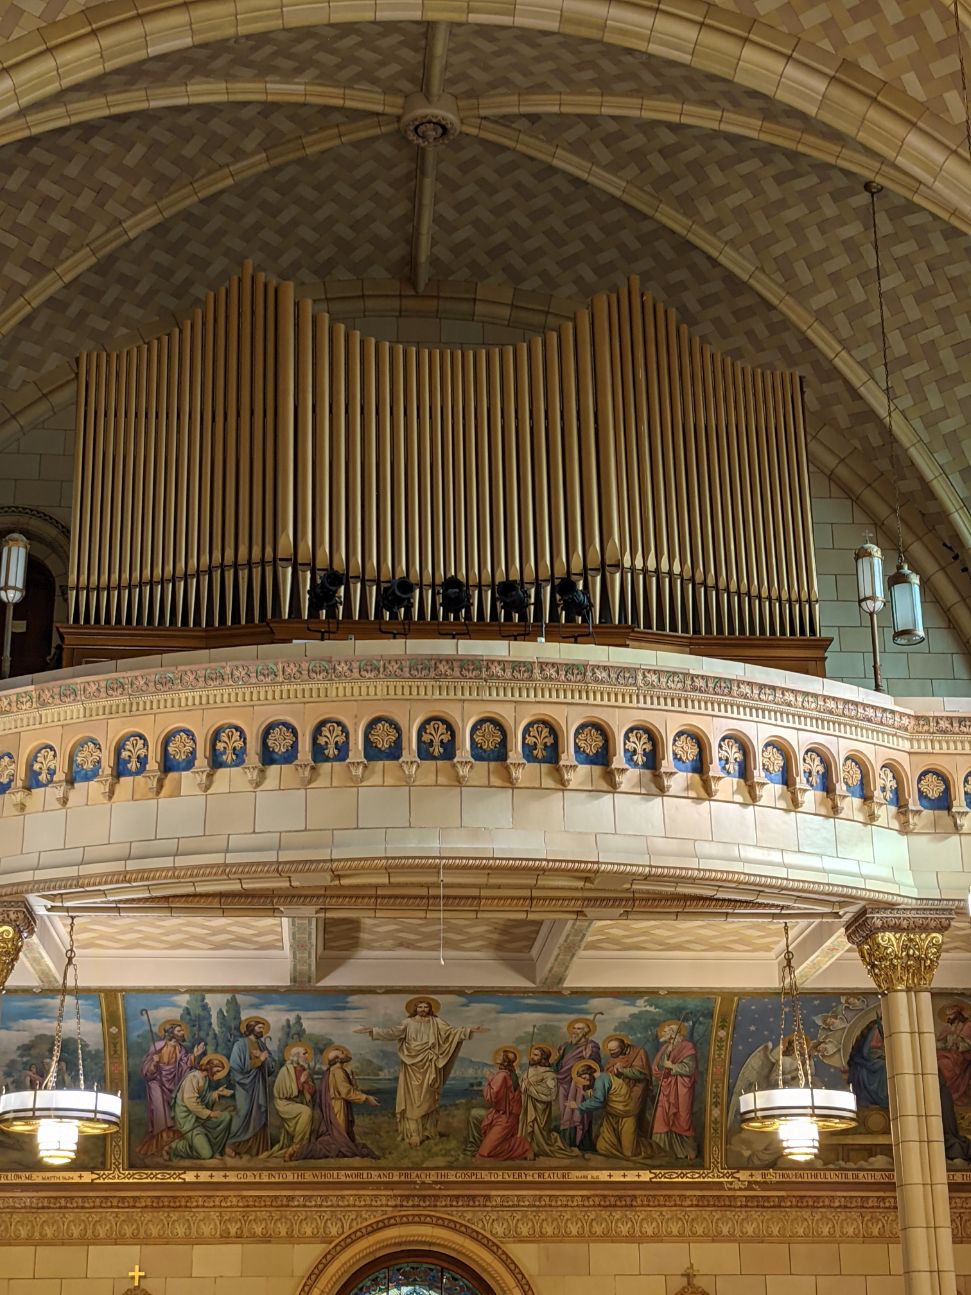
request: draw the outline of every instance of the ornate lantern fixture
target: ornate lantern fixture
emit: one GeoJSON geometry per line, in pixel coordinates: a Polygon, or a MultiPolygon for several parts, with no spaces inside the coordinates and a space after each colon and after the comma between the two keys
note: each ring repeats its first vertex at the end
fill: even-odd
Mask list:
{"type": "Polygon", "coordinates": [[[49,1069],[40,1088],[24,1091],[0,1092],[0,1128],[7,1132],[33,1134],[36,1138],[39,1157],[44,1164],[62,1168],[74,1159],[80,1134],[109,1134],[120,1126],[122,1103],[120,1094],[103,1093],[96,1087],[88,1091],[84,1085],[80,1002],[74,941],[74,921],[72,917],[55,1024],[54,1041],[49,1069]],[[76,1023],[78,1087],[60,1089],[56,1088],[63,1038],[64,1014],[68,990],[68,981],[72,968],[76,1023]]]}
{"type": "Polygon", "coordinates": [[[870,618],[874,687],[876,691],[885,691],[883,686],[879,652],[879,634],[876,614],[885,606],[883,570],[883,554],[879,547],[871,542],[868,535],[867,540],[854,554],[856,565],[859,606],[870,618]]]}
{"type": "Polygon", "coordinates": [[[0,678],[8,678],[10,671],[13,605],[21,601],[26,593],[27,564],[29,543],[25,536],[17,532],[6,535],[0,544],[0,602],[5,603],[4,622],[2,636],[2,663],[0,667],[0,678]]]}
{"type": "Polygon", "coordinates": [[[919,576],[910,569],[903,550],[900,497],[893,422],[894,405],[893,400],[884,301],[880,248],[876,209],[876,197],[884,187],[874,181],[866,181],[864,187],[870,198],[872,240],[875,260],[886,409],[886,416],[891,448],[891,469],[894,483],[897,550],[897,564],[895,573],[888,578],[893,628],[893,640],[896,645],[913,646],[922,643],[925,638],[922,616],[919,576]]]}
{"type": "Polygon", "coordinates": [[[851,1128],[857,1123],[856,1099],[851,1091],[815,1087],[811,1050],[805,1031],[793,958],[789,940],[789,926],[784,926],[785,950],[780,989],[780,1032],[778,1054],[778,1086],[773,1089],[745,1093],[740,1096],[739,1107],[742,1127],[754,1131],[778,1131],[786,1156],[793,1160],[806,1162],[818,1154],[820,1132],[851,1128]],[[798,1086],[784,1087],[783,1060],[788,1048],[795,1061],[798,1074],[798,1086]],[[792,1033],[787,1035],[786,1024],[791,1013],[792,1033]]]}

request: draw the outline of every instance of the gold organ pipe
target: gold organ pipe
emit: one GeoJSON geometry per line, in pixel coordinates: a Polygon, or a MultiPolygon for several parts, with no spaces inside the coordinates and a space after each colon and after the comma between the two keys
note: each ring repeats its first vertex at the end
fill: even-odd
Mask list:
{"type": "Polygon", "coordinates": [[[356,612],[363,568],[362,537],[362,463],[361,428],[362,399],[361,394],[361,333],[351,329],[346,336],[346,425],[347,447],[347,571],[351,582],[348,591],[350,604],[356,612]]]}
{"type": "Polygon", "coordinates": [[[248,260],[243,263],[240,285],[239,380],[238,407],[238,483],[234,501],[237,519],[236,554],[235,564],[239,581],[240,619],[256,618],[255,608],[250,612],[252,565],[252,528],[251,523],[252,439],[251,408],[252,397],[254,276],[252,262],[248,260]]]}
{"type": "Polygon", "coordinates": [[[756,371],[710,350],[631,277],[617,294],[601,294],[559,329],[525,342],[462,351],[430,350],[366,338],[296,300],[293,283],[269,281],[249,264],[167,336],[114,353],[79,357],[74,510],[69,582],[71,620],[82,623],[214,625],[304,613],[311,579],[330,565],[348,574],[344,616],[373,616],[379,587],[398,574],[418,585],[417,617],[436,615],[435,589],[452,572],[470,585],[475,618],[495,617],[494,582],[519,578],[549,600],[552,582],[567,574],[587,585],[597,619],[690,633],[816,633],[817,615],[802,390],[796,375],[756,371]]]}

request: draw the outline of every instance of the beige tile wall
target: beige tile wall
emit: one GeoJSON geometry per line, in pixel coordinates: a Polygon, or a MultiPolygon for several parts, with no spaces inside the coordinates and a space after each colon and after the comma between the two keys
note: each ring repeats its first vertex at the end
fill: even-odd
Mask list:
{"type": "MultiPolygon", "coordinates": [[[[711,1295],[904,1295],[897,1245],[882,1242],[830,1244],[782,1241],[772,1242],[564,1243],[506,1244],[504,1251],[529,1277],[536,1295],[673,1295],[685,1284],[684,1271],[691,1262],[697,1271],[696,1282],[711,1295]]],[[[127,1275],[137,1262],[145,1272],[144,1287],[152,1295],[295,1295],[324,1248],[313,1244],[236,1243],[228,1244],[0,1246],[0,1295],[121,1295],[132,1284],[127,1275]]],[[[959,1295],[971,1293],[971,1245],[956,1250],[959,1295]]]]}

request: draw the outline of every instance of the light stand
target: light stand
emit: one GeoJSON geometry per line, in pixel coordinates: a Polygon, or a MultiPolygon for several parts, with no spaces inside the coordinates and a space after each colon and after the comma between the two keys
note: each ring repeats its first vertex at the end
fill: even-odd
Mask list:
{"type": "Polygon", "coordinates": [[[13,607],[23,599],[26,589],[27,562],[29,543],[21,533],[11,533],[5,537],[0,545],[0,599],[5,605],[2,657],[0,664],[0,678],[10,678],[12,642],[13,607]]]}

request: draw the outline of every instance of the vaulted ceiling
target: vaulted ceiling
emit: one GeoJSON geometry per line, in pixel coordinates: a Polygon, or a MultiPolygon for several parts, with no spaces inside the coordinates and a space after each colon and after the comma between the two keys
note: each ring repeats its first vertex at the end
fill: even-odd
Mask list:
{"type": "Polygon", "coordinates": [[[0,13],[0,249],[0,449],[23,438],[50,407],[70,403],[74,354],[161,330],[237,269],[244,256],[343,314],[475,314],[537,330],[634,272],[708,341],[758,364],[796,368],[806,376],[812,459],[879,522],[887,521],[900,479],[911,558],[969,642],[971,630],[966,564],[971,542],[971,390],[968,263],[971,175],[952,9],[936,0],[851,0],[823,6],[806,0],[728,0],[719,7],[666,0],[618,5],[560,0],[429,3],[268,0],[23,0],[0,13]],[[879,202],[896,404],[894,446],[886,429],[866,177],[885,184],[879,202]],[[421,90],[456,112],[462,131],[439,148],[418,148],[398,129],[406,98],[421,90]]]}

